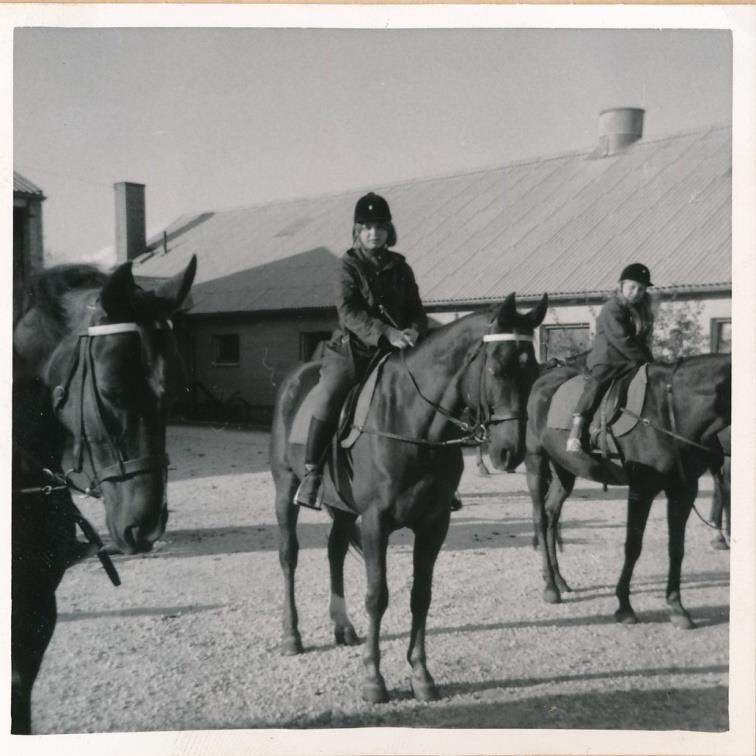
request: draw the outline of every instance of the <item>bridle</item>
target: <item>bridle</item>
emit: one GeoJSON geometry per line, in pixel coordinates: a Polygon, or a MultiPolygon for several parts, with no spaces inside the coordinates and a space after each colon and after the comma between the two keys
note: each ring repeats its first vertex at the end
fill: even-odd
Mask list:
{"type": "MultiPolygon", "coordinates": [[[[522,411],[513,413],[497,411],[497,407],[491,407],[486,400],[486,367],[491,350],[486,349],[486,345],[493,342],[504,342],[508,341],[534,343],[533,333],[521,333],[514,330],[509,333],[486,333],[474,349],[468,353],[460,371],[466,371],[482,352],[481,368],[478,381],[478,399],[475,412],[475,421],[470,423],[455,416],[439,404],[425,396],[406,362],[404,349],[400,351],[400,359],[417,394],[439,414],[445,417],[449,423],[458,428],[463,435],[456,438],[439,441],[415,438],[363,426],[354,426],[358,431],[370,434],[414,444],[433,447],[454,446],[479,446],[488,442],[490,426],[509,421],[521,421],[527,419],[527,414],[522,411]]],[[[493,325],[492,321],[489,325],[489,332],[493,325]]]]}
{"type": "Polygon", "coordinates": [[[86,494],[97,497],[101,496],[101,483],[108,481],[122,481],[132,476],[160,469],[167,478],[168,457],[166,453],[129,458],[123,453],[120,442],[112,436],[103,417],[101,396],[97,386],[93,350],[93,339],[133,332],[143,338],[146,331],[173,329],[170,319],[143,325],[133,322],[127,322],[87,326],[86,330],[79,333],[77,346],[73,353],[71,363],[65,381],[53,389],[53,410],[58,420],[62,409],[71,397],[79,403],[73,414],[78,420],[78,425],[74,433],[73,457],[74,465],[63,477],[67,480],[71,472],[85,474],[90,480],[90,485],[83,490],[86,494]],[[89,387],[101,435],[97,440],[87,436],[84,409],[87,386],[89,387]],[[91,450],[94,445],[106,446],[113,463],[98,469],[91,450]],[[89,476],[84,471],[84,454],[86,448],[92,472],[89,476]]]}

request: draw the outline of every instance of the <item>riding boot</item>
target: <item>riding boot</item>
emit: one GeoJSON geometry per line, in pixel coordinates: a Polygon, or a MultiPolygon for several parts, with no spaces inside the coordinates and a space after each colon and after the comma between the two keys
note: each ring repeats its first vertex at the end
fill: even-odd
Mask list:
{"type": "Polygon", "coordinates": [[[334,427],[331,422],[319,420],[313,417],[310,423],[305,451],[305,473],[294,496],[294,504],[318,510],[322,509],[318,500],[318,495],[322,479],[322,467],[328,446],[334,432],[334,427]]]}
{"type": "Polygon", "coordinates": [[[572,424],[566,444],[566,451],[572,453],[580,452],[582,449],[581,439],[587,420],[586,418],[579,414],[575,414],[573,417],[572,424]]]}

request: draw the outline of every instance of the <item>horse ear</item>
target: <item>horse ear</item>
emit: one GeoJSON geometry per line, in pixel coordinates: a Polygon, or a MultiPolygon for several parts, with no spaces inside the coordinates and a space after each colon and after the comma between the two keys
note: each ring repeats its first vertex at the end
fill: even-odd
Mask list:
{"type": "Polygon", "coordinates": [[[503,328],[510,324],[511,324],[517,313],[516,304],[516,296],[514,292],[511,292],[499,307],[496,314],[496,323],[499,328],[503,328]]]}
{"type": "Polygon", "coordinates": [[[135,286],[132,271],[132,262],[126,262],[117,267],[107,280],[100,293],[100,303],[107,316],[114,320],[128,320],[132,316],[133,308],[133,297],[135,286]]]}
{"type": "Polygon", "coordinates": [[[196,255],[192,255],[190,262],[184,270],[159,286],[155,292],[156,297],[168,303],[171,308],[169,315],[179,309],[189,292],[193,283],[196,274],[197,262],[196,255]]]}
{"type": "Polygon", "coordinates": [[[538,305],[532,309],[526,316],[531,323],[533,328],[538,327],[544,319],[548,308],[548,296],[545,292],[542,298],[538,305]]]}

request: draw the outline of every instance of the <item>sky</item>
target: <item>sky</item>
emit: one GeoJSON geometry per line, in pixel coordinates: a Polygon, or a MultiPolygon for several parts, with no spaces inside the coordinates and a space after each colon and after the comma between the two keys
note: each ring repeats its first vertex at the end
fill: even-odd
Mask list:
{"type": "Polygon", "coordinates": [[[248,205],[495,166],[526,158],[594,149],[600,110],[625,105],[646,108],[644,138],[732,123],[731,33],[717,30],[429,29],[213,29],[21,28],[14,35],[14,168],[43,189],[44,244],[48,263],[82,259],[110,266],[114,261],[114,182],[129,181],[145,184],[148,236],[186,213],[248,205]]]}

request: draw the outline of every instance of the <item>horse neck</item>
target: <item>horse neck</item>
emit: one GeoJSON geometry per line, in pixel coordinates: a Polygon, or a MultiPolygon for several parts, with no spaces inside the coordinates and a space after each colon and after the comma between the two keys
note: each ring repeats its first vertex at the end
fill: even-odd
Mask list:
{"type": "Polygon", "coordinates": [[[394,396],[401,397],[402,421],[408,431],[418,436],[432,440],[442,436],[448,429],[448,419],[428,402],[442,407],[448,413],[458,415],[462,408],[461,380],[466,368],[466,358],[472,346],[479,341],[485,331],[487,321],[479,315],[463,318],[439,329],[408,353],[395,355],[387,364],[388,384],[393,386],[394,396]],[[422,398],[412,382],[413,377],[421,393],[422,398]]]}
{"type": "Polygon", "coordinates": [[[669,392],[667,386],[671,387],[672,404],[677,432],[691,440],[706,444],[717,433],[730,424],[731,355],[703,355],[689,358],[676,365],[654,364],[649,367],[649,384],[653,393],[662,426],[666,428],[670,424],[668,398],[669,392]]]}
{"type": "Polygon", "coordinates": [[[91,304],[96,290],[78,290],[61,296],[63,318],[58,319],[36,307],[28,311],[19,321],[14,331],[14,354],[17,358],[19,369],[51,385],[60,379],[59,373],[67,367],[72,350],[77,347],[79,331],[89,323],[92,316],[91,304]]]}

